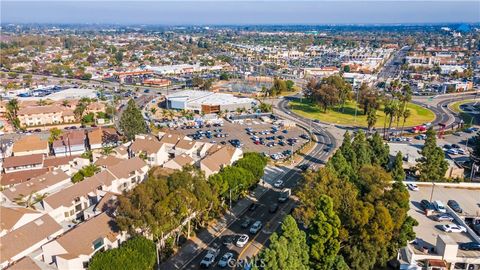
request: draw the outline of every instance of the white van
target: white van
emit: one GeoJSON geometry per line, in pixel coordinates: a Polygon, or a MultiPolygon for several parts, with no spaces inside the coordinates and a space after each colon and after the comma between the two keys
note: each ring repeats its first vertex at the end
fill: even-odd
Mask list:
{"type": "Polygon", "coordinates": [[[442,202],[437,200],[433,202],[433,205],[436,211],[443,213],[446,213],[446,209],[442,202]]]}

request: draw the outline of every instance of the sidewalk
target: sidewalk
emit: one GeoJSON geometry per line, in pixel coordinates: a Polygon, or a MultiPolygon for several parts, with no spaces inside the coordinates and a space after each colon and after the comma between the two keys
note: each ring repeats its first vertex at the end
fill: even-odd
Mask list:
{"type": "MultiPolygon", "coordinates": [[[[197,256],[225,230],[240,216],[247,210],[252,200],[257,200],[269,189],[260,183],[249,196],[238,201],[234,206],[231,211],[227,211],[224,216],[218,219],[206,228],[201,230],[193,237],[188,240],[177,253],[172,256],[160,266],[160,269],[180,269],[187,264],[197,256]]],[[[281,177],[292,168],[287,167],[283,167],[288,170],[282,170],[272,166],[267,166],[265,169],[265,174],[262,179],[266,182],[270,182],[274,179],[277,179],[281,177]]]]}

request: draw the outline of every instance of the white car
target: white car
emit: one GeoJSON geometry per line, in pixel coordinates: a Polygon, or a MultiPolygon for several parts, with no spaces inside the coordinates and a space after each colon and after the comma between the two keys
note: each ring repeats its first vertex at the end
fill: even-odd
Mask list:
{"type": "Polygon", "coordinates": [[[449,154],[453,155],[457,155],[458,153],[458,151],[457,150],[452,148],[453,149],[450,149],[446,152],[449,154]]]}
{"type": "Polygon", "coordinates": [[[239,247],[244,247],[247,243],[249,239],[249,236],[245,234],[241,234],[243,235],[240,235],[238,239],[237,238],[236,246],[239,247]]]}
{"type": "Polygon", "coordinates": [[[412,191],[419,191],[419,189],[417,185],[412,183],[408,183],[410,184],[407,184],[408,189],[410,189],[412,191]]]}
{"type": "Polygon", "coordinates": [[[283,185],[283,180],[278,180],[274,183],[274,187],[279,188],[281,188],[283,185]]]}
{"type": "Polygon", "coordinates": [[[228,266],[230,261],[233,260],[234,254],[230,252],[226,252],[219,261],[218,264],[219,267],[224,268],[228,266]]]}
{"type": "Polygon", "coordinates": [[[461,232],[465,232],[468,230],[465,227],[451,223],[450,224],[446,224],[441,227],[443,231],[448,232],[452,232],[457,233],[461,232]]]}

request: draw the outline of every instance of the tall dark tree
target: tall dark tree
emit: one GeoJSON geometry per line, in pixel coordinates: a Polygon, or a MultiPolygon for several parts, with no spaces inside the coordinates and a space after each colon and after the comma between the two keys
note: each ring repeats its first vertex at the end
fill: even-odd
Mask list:
{"type": "Polygon", "coordinates": [[[393,180],[397,182],[402,182],[405,178],[406,175],[404,170],[403,167],[403,156],[401,152],[400,151],[396,154],[392,167],[391,172],[393,180]]]}
{"type": "Polygon", "coordinates": [[[380,135],[377,132],[371,136],[368,140],[369,146],[370,144],[371,154],[371,163],[379,165],[385,168],[387,168],[387,166],[389,162],[389,148],[388,144],[384,143],[380,135]]]}
{"type": "Polygon", "coordinates": [[[418,167],[420,174],[420,181],[429,181],[433,182],[438,181],[442,181],[445,179],[445,175],[448,168],[448,164],[445,159],[445,155],[442,149],[437,146],[436,137],[436,133],[431,126],[427,131],[426,136],[427,136],[423,147],[421,153],[422,157],[418,161],[418,167]]]}
{"type": "Polygon", "coordinates": [[[353,152],[354,150],[356,157],[356,169],[360,168],[364,165],[369,164],[371,164],[371,151],[370,146],[367,141],[366,138],[365,133],[362,131],[358,131],[355,135],[355,136],[352,143],[353,152]]]}
{"type": "Polygon", "coordinates": [[[339,177],[346,179],[348,179],[353,173],[354,172],[352,166],[347,160],[344,156],[342,150],[338,149],[330,159],[327,163],[327,167],[331,168],[332,170],[336,172],[339,177]]]}
{"type": "Polygon", "coordinates": [[[317,213],[313,220],[309,229],[310,258],[311,265],[313,269],[324,270],[336,269],[336,264],[338,253],[340,249],[339,231],[341,226],[339,217],[338,217],[333,208],[333,199],[325,195],[321,195],[319,201],[317,208],[317,213]]]}
{"type": "Polygon", "coordinates": [[[287,216],[283,222],[281,228],[281,232],[279,236],[274,232],[270,238],[270,246],[264,250],[261,257],[264,261],[265,269],[278,270],[305,270],[309,269],[309,249],[306,240],[305,232],[300,230],[295,220],[292,216],[287,216]]]}
{"type": "Polygon", "coordinates": [[[358,104],[363,110],[364,115],[367,115],[369,111],[373,110],[375,111],[379,109],[380,108],[381,100],[380,96],[377,91],[369,87],[365,84],[362,84],[360,88],[357,90],[359,91],[358,96],[358,104]]]}
{"type": "Polygon", "coordinates": [[[147,127],[142,115],[134,100],[130,99],[125,110],[122,115],[120,121],[120,128],[129,141],[130,140],[134,139],[135,135],[145,133],[147,132],[147,127]]]}

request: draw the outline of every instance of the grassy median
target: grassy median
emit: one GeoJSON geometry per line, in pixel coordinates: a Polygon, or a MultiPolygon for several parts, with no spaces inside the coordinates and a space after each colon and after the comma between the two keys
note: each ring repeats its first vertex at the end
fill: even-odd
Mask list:
{"type": "MultiPolygon", "coordinates": [[[[304,102],[297,101],[293,101],[289,103],[291,110],[296,113],[304,117],[312,119],[317,119],[323,122],[341,125],[356,126],[367,127],[367,118],[362,109],[356,106],[356,102],[352,101],[346,103],[343,109],[339,106],[325,112],[318,106],[308,101],[302,101],[304,102]],[[357,107],[357,116],[355,122],[355,107],[357,107]]],[[[432,122],[435,118],[434,113],[428,109],[410,102],[407,106],[411,112],[411,116],[405,121],[405,127],[420,125],[427,122],[432,122]]],[[[377,122],[375,127],[383,127],[385,119],[385,115],[383,112],[383,106],[377,112],[377,122]]],[[[403,119],[400,119],[400,128],[402,124],[403,119]]],[[[393,122],[392,127],[396,126],[396,122],[393,122]]]]}

